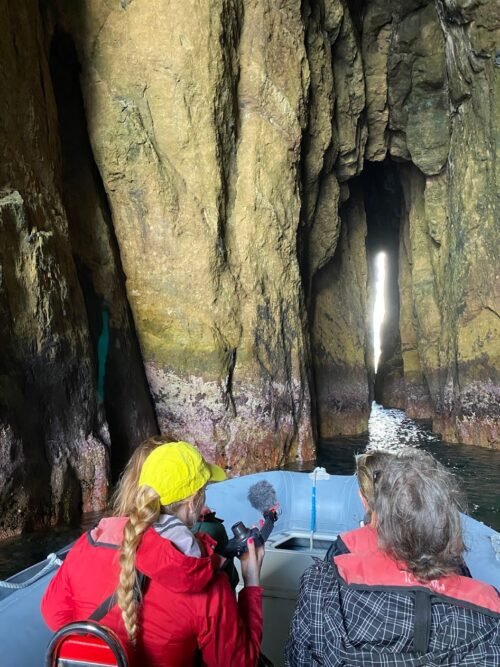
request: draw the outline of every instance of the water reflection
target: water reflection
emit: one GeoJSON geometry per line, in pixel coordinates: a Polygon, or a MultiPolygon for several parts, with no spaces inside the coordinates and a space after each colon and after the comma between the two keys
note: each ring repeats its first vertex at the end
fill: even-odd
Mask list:
{"type": "MultiPolygon", "coordinates": [[[[385,409],[374,402],[369,423],[368,435],[357,437],[339,437],[319,442],[317,464],[324,466],[330,474],[352,474],[354,470],[354,455],[371,448],[392,449],[403,446],[422,448],[430,452],[440,461],[455,472],[462,480],[469,499],[470,514],[500,532],[500,486],[497,481],[500,468],[500,452],[472,446],[444,443],[431,431],[429,423],[412,420],[399,410],[385,409]]],[[[26,534],[0,542],[0,580],[44,558],[49,553],[63,547],[96,522],[98,517],[89,515],[85,517],[80,527],[63,527],[44,532],[26,534]]],[[[289,466],[286,468],[307,471],[313,469],[315,462],[311,461],[297,466],[289,466]]]]}
{"type": "Polygon", "coordinates": [[[385,409],[374,401],[369,421],[367,448],[391,450],[406,446],[420,447],[426,445],[431,445],[440,442],[439,437],[430,430],[430,424],[424,421],[418,422],[408,417],[403,411],[395,409],[385,409]]]}
{"type": "MultiPolygon", "coordinates": [[[[441,462],[456,473],[463,483],[469,502],[469,515],[500,531],[500,486],[499,482],[500,460],[500,451],[492,450],[468,445],[443,443],[436,434],[431,431],[429,422],[410,419],[403,411],[394,409],[385,409],[380,405],[373,403],[369,424],[369,431],[366,436],[354,437],[340,437],[320,442],[318,450],[317,463],[325,467],[331,474],[350,474],[354,472],[354,455],[369,449],[381,449],[392,450],[402,447],[419,447],[431,453],[441,462]]],[[[312,462],[301,469],[307,469],[313,466],[312,462]]]]}

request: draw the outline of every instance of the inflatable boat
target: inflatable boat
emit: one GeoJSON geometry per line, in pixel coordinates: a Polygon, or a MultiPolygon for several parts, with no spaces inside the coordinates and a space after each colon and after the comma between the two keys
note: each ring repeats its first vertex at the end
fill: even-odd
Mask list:
{"type": "MultiPolygon", "coordinates": [[[[274,486],[281,510],[267,543],[261,578],[264,589],[264,627],[263,652],[277,667],[283,664],[283,651],[297,595],[300,576],[309,565],[314,557],[323,558],[329,546],[338,534],[359,526],[363,516],[363,510],[358,494],[358,486],[355,476],[329,476],[321,468],[312,473],[277,471],[239,477],[209,486],[207,490],[207,503],[223,520],[228,533],[235,522],[242,521],[248,526],[258,524],[259,514],[248,502],[249,487],[264,479],[274,486]]],[[[48,583],[68,551],[68,547],[12,577],[6,583],[12,587],[0,587],[0,666],[5,667],[42,667],[45,663],[45,653],[52,634],[45,625],[39,610],[41,598],[48,583]]],[[[473,577],[500,588],[500,564],[497,555],[500,534],[468,516],[463,516],[467,548],[466,561],[473,577]]]]}

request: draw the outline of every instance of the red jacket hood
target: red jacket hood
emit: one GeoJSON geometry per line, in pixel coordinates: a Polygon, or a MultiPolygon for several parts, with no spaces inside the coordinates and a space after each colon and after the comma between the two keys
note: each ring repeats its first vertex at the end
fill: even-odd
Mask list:
{"type": "MultiPolygon", "coordinates": [[[[221,567],[221,557],[213,552],[217,542],[205,533],[197,533],[197,539],[201,546],[202,553],[209,554],[198,558],[187,556],[181,552],[168,540],[157,534],[154,528],[148,528],[144,534],[137,552],[136,562],[137,568],[147,576],[169,590],[186,593],[197,593],[203,591],[212,580],[216,571],[221,567]]],[[[104,546],[119,548],[123,538],[124,527],[127,521],[126,517],[103,518],[91,532],[91,538],[97,546],[104,546]]]]}

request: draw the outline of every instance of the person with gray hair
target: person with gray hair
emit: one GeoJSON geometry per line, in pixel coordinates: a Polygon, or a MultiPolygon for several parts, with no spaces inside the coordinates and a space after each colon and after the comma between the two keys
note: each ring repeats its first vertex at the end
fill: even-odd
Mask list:
{"type": "Polygon", "coordinates": [[[373,506],[379,545],[396,560],[404,563],[415,578],[423,582],[438,579],[443,576],[458,573],[462,567],[465,548],[460,511],[466,509],[466,500],[454,475],[429,454],[417,449],[413,456],[407,457],[403,460],[389,461],[377,480],[373,506]]]}
{"type": "Polygon", "coordinates": [[[500,663],[500,596],[494,587],[462,575],[465,549],[460,512],[464,505],[463,496],[452,473],[425,452],[417,450],[388,458],[375,476],[371,525],[375,528],[377,540],[368,550],[336,555],[328,562],[316,561],[302,576],[298,601],[291,625],[286,651],[286,666],[291,667],[312,667],[319,664],[328,667],[435,667],[498,667],[500,663]]]}

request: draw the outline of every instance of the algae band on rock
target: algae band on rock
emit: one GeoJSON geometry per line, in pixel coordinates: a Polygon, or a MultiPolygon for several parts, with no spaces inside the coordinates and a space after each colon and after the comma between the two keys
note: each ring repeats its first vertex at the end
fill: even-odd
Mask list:
{"type": "Polygon", "coordinates": [[[282,4],[248,0],[86,2],[3,0],[2,63],[0,209],[0,534],[53,525],[105,507],[109,489],[140,440],[160,431],[196,443],[207,457],[234,473],[253,472],[314,459],[318,439],[366,432],[373,398],[416,417],[429,418],[446,441],[499,448],[498,366],[500,357],[498,204],[495,176],[498,112],[495,55],[498,26],[495,0],[478,3],[399,0],[293,0],[282,4]],[[376,380],[371,346],[375,256],[386,252],[386,311],[376,380]]]}

